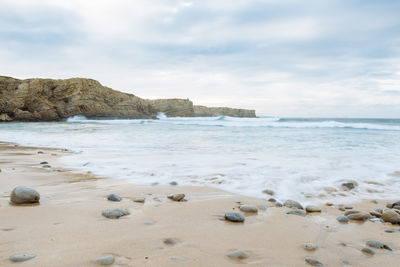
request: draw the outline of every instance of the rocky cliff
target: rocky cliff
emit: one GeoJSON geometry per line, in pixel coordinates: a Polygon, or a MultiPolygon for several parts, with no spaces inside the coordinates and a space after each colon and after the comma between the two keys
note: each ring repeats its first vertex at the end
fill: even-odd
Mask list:
{"type": "Polygon", "coordinates": [[[197,105],[196,105],[192,108],[194,108],[194,116],[201,117],[211,117],[225,115],[223,116],[240,117],[256,117],[255,110],[240,109],[224,107],[209,107],[197,105]]]}
{"type": "MultiPolygon", "coordinates": [[[[148,100],[140,98],[132,94],[123,93],[101,85],[99,82],[91,79],[75,78],[62,80],[44,79],[31,79],[21,80],[9,77],[0,76],[0,121],[53,121],[65,119],[72,116],[79,115],[83,115],[90,118],[155,118],[158,112],[163,112],[168,116],[179,116],[183,117],[196,116],[205,116],[207,109],[206,107],[196,108],[190,100],[180,99],[170,99],[148,100]]],[[[216,108],[211,108],[207,114],[214,114],[211,116],[226,115],[240,117],[254,117],[256,112],[236,109],[216,108]]]]}

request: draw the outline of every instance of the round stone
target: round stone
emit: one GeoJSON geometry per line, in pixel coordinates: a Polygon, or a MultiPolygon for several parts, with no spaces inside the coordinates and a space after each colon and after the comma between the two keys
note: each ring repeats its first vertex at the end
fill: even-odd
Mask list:
{"type": "Polygon", "coordinates": [[[12,190],[10,199],[12,203],[17,204],[26,204],[35,203],[39,202],[40,198],[40,195],[35,189],[27,187],[19,186],[12,190]]]}
{"type": "Polygon", "coordinates": [[[224,216],[225,220],[227,220],[233,222],[243,222],[245,221],[245,217],[241,214],[236,212],[226,212],[224,216]]]}
{"type": "Polygon", "coordinates": [[[318,207],[313,205],[310,205],[306,206],[306,211],[309,212],[321,212],[321,208],[318,207]]]}
{"type": "Polygon", "coordinates": [[[242,212],[255,213],[259,212],[258,211],[258,210],[256,206],[248,205],[242,205],[239,207],[242,212]]]}
{"type": "Polygon", "coordinates": [[[241,260],[245,259],[249,257],[247,253],[241,250],[237,250],[233,251],[227,254],[227,257],[231,258],[229,259],[237,260],[241,260]]]}
{"type": "Polygon", "coordinates": [[[111,201],[119,202],[123,199],[121,197],[115,194],[111,194],[107,196],[107,199],[111,201]]]}
{"type": "Polygon", "coordinates": [[[94,260],[94,262],[102,265],[110,265],[114,263],[115,261],[115,259],[113,255],[107,255],[100,257],[94,260]]]}

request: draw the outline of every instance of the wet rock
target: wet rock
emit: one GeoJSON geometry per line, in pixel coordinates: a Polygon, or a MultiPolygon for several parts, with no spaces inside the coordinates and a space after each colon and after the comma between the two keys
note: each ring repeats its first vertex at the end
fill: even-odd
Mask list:
{"type": "Polygon", "coordinates": [[[50,164],[46,161],[44,161],[39,163],[42,165],[50,164]]]}
{"type": "Polygon", "coordinates": [[[3,231],[11,231],[15,229],[11,227],[10,227],[4,227],[0,229],[3,231]]]}
{"type": "Polygon", "coordinates": [[[266,189],[262,191],[262,193],[273,196],[275,193],[274,191],[269,189],[266,189]]]}
{"type": "Polygon", "coordinates": [[[171,186],[176,186],[179,184],[175,181],[173,181],[169,183],[171,186]]]}
{"type": "Polygon", "coordinates": [[[400,230],[395,229],[386,229],[385,232],[390,233],[400,232],[398,231],[400,230]]]}
{"type": "Polygon", "coordinates": [[[358,183],[355,181],[348,181],[350,182],[342,183],[342,185],[341,185],[343,190],[348,191],[352,190],[353,189],[358,186],[358,183]]]}
{"type": "Polygon", "coordinates": [[[258,210],[256,206],[250,205],[240,205],[239,209],[243,212],[254,213],[258,213],[258,210]]]}
{"type": "Polygon", "coordinates": [[[268,202],[271,202],[274,203],[278,201],[274,198],[270,198],[269,197],[268,202]]]}
{"type": "Polygon", "coordinates": [[[325,205],[328,206],[332,206],[335,205],[331,202],[326,202],[325,205]]]}
{"type": "Polygon", "coordinates": [[[344,242],[339,242],[339,246],[340,245],[344,247],[346,247],[348,245],[344,242]]]}
{"type": "Polygon", "coordinates": [[[345,211],[344,205],[338,205],[338,209],[341,211],[345,211]]]}
{"type": "Polygon", "coordinates": [[[173,238],[167,238],[162,241],[166,244],[173,245],[179,242],[175,239],[173,238]]]}
{"type": "Polygon", "coordinates": [[[370,201],[375,204],[378,204],[378,202],[379,201],[375,200],[370,201]]]}
{"type": "Polygon", "coordinates": [[[361,251],[366,254],[369,255],[374,255],[375,253],[373,250],[367,247],[364,247],[361,251]]]}
{"type": "Polygon", "coordinates": [[[321,208],[318,207],[313,205],[310,205],[306,206],[306,211],[309,212],[321,212],[321,208]]]}
{"type": "Polygon", "coordinates": [[[276,202],[275,205],[277,207],[283,207],[283,204],[279,202],[276,202]]]}
{"type": "Polygon", "coordinates": [[[357,213],[360,213],[360,211],[356,210],[349,210],[351,211],[347,211],[343,214],[346,216],[357,213]]]}
{"type": "Polygon", "coordinates": [[[34,254],[27,254],[23,253],[25,254],[15,254],[10,256],[10,260],[14,262],[21,262],[29,260],[34,258],[37,256],[34,254]]]}
{"type": "Polygon", "coordinates": [[[396,201],[398,202],[391,203],[387,203],[386,207],[389,208],[393,208],[395,206],[400,206],[400,201],[396,201]]]}
{"type": "Polygon", "coordinates": [[[368,240],[366,243],[367,246],[380,249],[386,249],[390,251],[392,251],[392,249],[387,245],[380,241],[376,240],[368,240]]]}
{"type": "Polygon", "coordinates": [[[38,151],[37,154],[44,154],[44,152],[42,151],[38,151]]]}
{"type": "Polygon", "coordinates": [[[113,255],[105,255],[103,256],[98,258],[93,261],[96,263],[102,265],[110,265],[114,263],[115,261],[115,259],[113,255]]]}
{"type": "Polygon", "coordinates": [[[291,214],[293,215],[304,216],[302,217],[306,216],[306,212],[304,210],[300,209],[293,209],[293,210],[286,212],[286,214],[291,214]]]}
{"type": "Polygon", "coordinates": [[[343,223],[348,223],[349,221],[349,219],[345,216],[339,216],[336,218],[338,222],[343,223]]]}
{"type": "Polygon", "coordinates": [[[121,197],[115,194],[111,194],[107,196],[107,199],[110,201],[119,202],[123,199],[121,197]]]}
{"type": "Polygon", "coordinates": [[[391,224],[395,224],[400,223],[400,215],[396,212],[394,210],[388,209],[383,212],[381,217],[383,221],[393,223],[391,224]]]}
{"type": "Polygon", "coordinates": [[[379,212],[376,208],[375,210],[369,211],[370,215],[380,218],[382,216],[382,212],[379,212]]]}
{"type": "Polygon", "coordinates": [[[293,200],[286,200],[284,204],[284,206],[289,207],[287,208],[291,208],[302,209],[300,210],[304,209],[302,205],[298,202],[293,200]]]}
{"type": "Polygon", "coordinates": [[[131,213],[125,208],[119,208],[111,210],[106,210],[102,212],[102,215],[107,218],[112,219],[117,219],[123,216],[129,215],[131,213]]]}
{"type": "Polygon", "coordinates": [[[318,248],[317,244],[313,243],[306,243],[302,245],[303,249],[309,251],[314,251],[318,248]]]}
{"type": "Polygon", "coordinates": [[[324,267],[325,265],[319,261],[311,258],[306,258],[305,260],[309,265],[314,266],[320,267],[324,267]]]}
{"type": "Polygon", "coordinates": [[[136,198],[132,201],[139,203],[145,203],[145,198],[143,197],[138,197],[136,198]]]}
{"type": "Polygon", "coordinates": [[[363,221],[367,220],[371,217],[370,216],[368,213],[362,212],[357,213],[351,214],[347,216],[349,220],[363,221]]]}
{"type": "Polygon", "coordinates": [[[237,250],[233,251],[227,254],[227,257],[231,258],[229,259],[237,260],[241,260],[245,259],[249,257],[247,253],[242,250],[237,250]]]}
{"type": "Polygon", "coordinates": [[[350,265],[350,261],[342,259],[341,262],[346,265],[350,265]]]}
{"type": "Polygon", "coordinates": [[[184,199],[185,195],[186,194],[179,193],[181,194],[174,194],[168,195],[168,198],[174,201],[182,201],[184,199]]]}
{"type": "Polygon", "coordinates": [[[10,199],[12,203],[17,204],[22,204],[35,203],[39,202],[40,198],[40,195],[35,189],[27,187],[19,186],[12,190],[10,199]]]}
{"type": "Polygon", "coordinates": [[[245,217],[242,214],[234,212],[226,212],[224,216],[225,220],[227,220],[233,222],[243,222],[245,221],[245,217]]]}

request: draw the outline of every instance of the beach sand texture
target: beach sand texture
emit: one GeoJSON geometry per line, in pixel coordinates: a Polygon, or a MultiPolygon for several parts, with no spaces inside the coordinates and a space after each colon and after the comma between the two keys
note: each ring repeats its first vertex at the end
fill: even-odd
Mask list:
{"type": "MultiPolygon", "coordinates": [[[[122,180],[93,176],[89,173],[80,173],[65,169],[57,160],[62,155],[70,152],[57,149],[20,147],[2,142],[0,146],[0,266],[100,266],[93,260],[105,255],[113,255],[115,260],[113,266],[238,266],[242,264],[252,266],[310,266],[304,259],[309,258],[318,260],[327,266],[380,266],[400,266],[400,232],[387,233],[388,229],[399,229],[398,225],[371,221],[340,223],[335,219],[344,213],[338,209],[338,203],[332,206],[321,206],[322,213],[309,213],[304,217],[285,213],[291,209],[284,207],[278,207],[264,199],[244,197],[208,187],[158,186],[137,186],[122,180]],[[10,193],[17,186],[27,186],[36,189],[41,195],[40,204],[26,205],[10,205],[10,193]],[[372,248],[376,255],[370,256],[361,251],[369,240],[380,240],[394,250],[372,248]],[[131,214],[117,219],[108,219],[101,215],[105,209],[126,208],[131,214]],[[238,212],[245,215],[245,223],[234,223],[223,220],[225,212],[238,212]],[[13,263],[8,257],[18,253],[35,254],[35,258],[19,263],[13,263]],[[260,207],[257,213],[244,213],[239,210],[239,202],[260,207]],[[240,260],[228,258],[227,254],[236,250],[243,250],[249,258],[240,260]],[[167,195],[183,193],[187,201],[179,202],[168,199],[167,195]],[[122,196],[122,202],[108,201],[107,196],[112,193],[122,196]],[[319,247],[314,251],[306,251],[301,245],[311,242],[319,247]],[[173,238],[174,244],[163,243],[166,238],[173,238]],[[132,201],[137,198],[145,198],[144,203],[132,201]],[[50,164],[50,168],[42,167],[50,164]],[[262,205],[268,207],[264,211],[262,205]]],[[[378,204],[366,200],[353,204],[354,209],[367,212],[379,207],[385,208],[387,200],[378,200],[378,204]]]]}

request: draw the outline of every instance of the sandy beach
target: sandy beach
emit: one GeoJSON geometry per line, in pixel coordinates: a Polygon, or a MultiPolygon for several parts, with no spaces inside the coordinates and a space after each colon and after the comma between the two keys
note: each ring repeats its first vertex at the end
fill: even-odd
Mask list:
{"type": "MultiPolygon", "coordinates": [[[[96,177],[88,173],[80,173],[66,169],[58,162],[59,158],[70,151],[56,149],[23,147],[3,142],[0,146],[0,266],[100,266],[93,260],[109,253],[115,257],[114,266],[233,266],[241,264],[252,266],[311,266],[304,261],[307,257],[318,260],[327,266],[398,266],[400,261],[399,244],[400,232],[386,233],[387,229],[399,229],[398,225],[371,221],[340,223],[335,219],[344,213],[337,208],[339,203],[332,206],[321,206],[322,213],[308,213],[305,217],[288,214],[289,208],[279,207],[265,199],[249,198],[208,187],[166,186],[139,186],[110,177],[96,177]],[[27,186],[35,189],[41,194],[40,205],[14,205],[10,203],[10,193],[17,186],[27,186]],[[233,223],[223,219],[224,213],[232,211],[239,212],[239,203],[259,206],[258,214],[245,214],[245,223],[233,223]],[[360,251],[370,239],[382,241],[394,250],[374,249],[375,255],[369,256],[360,251]],[[115,219],[108,219],[102,216],[102,210],[126,207],[130,211],[130,215],[115,219]],[[19,263],[12,263],[8,257],[17,253],[36,254],[34,259],[19,263]],[[249,257],[242,260],[230,259],[227,254],[235,250],[243,250],[249,257]],[[181,202],[172,201],[166,196],[177,193],[185,193],[187,201],[181,202]],[[112,193],[122,196],[122,202],[108,201],[106,196],[112,193]],[[319,247],[314,251],[307,251],[301,246],[310,241],[319,247]],[[173,238],[177,244],[164,244],[165,238],[173,238]],[[145,197],[145,203],[133,202],[137,197],[145,197]],[[45,169],[41,163],[45,161],[52,167],[45,169]]],[[[378,207],[385,208],[387,201],[377,199],[378,203],[367,200],[352,204],[354,209],[367,212],[378,207]]]]}

